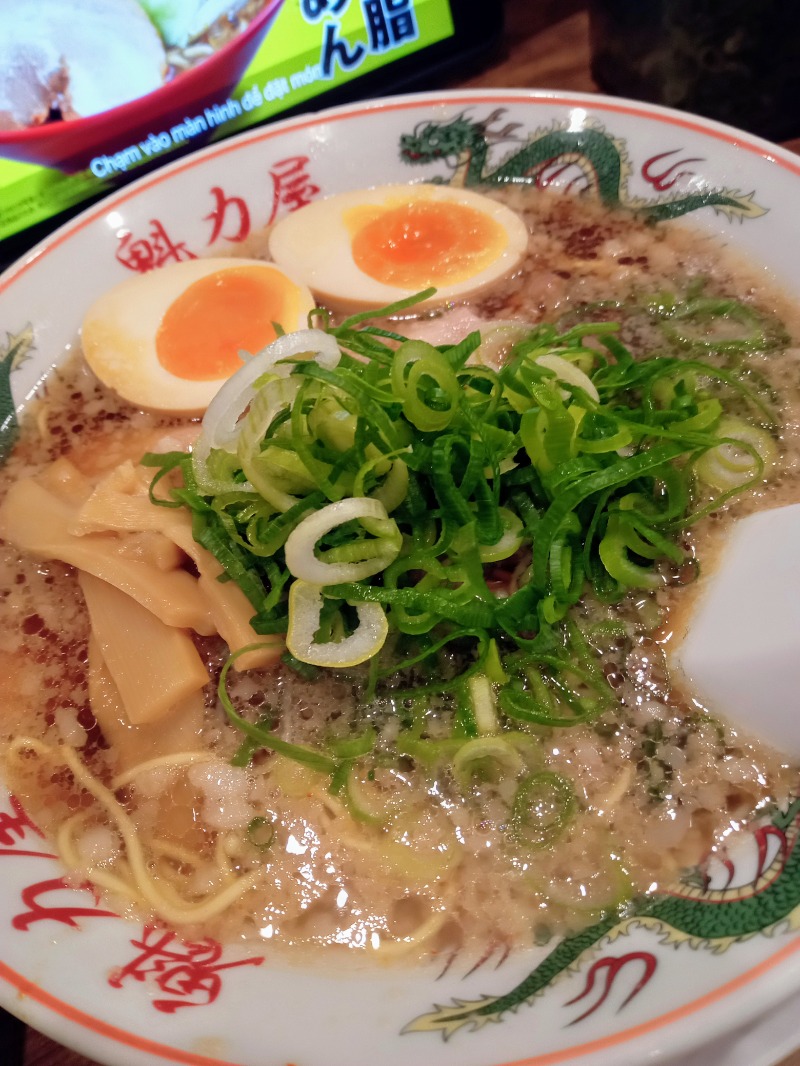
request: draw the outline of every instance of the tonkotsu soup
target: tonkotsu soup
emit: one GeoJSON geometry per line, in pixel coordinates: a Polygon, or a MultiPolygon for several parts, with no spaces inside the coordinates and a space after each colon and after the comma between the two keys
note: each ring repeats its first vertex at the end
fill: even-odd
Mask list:
{"type": "Polygon", "coordinates": [[[3,471],[0,657],[5,779],[54,842],[76,881],[92,880],[120,912],[228,940],[268,939],[277,947],[378,949],[384,958],[529,945],[581,927],[696,864],[737,825],[787,797],[796,773],[779,753],[725,724],[725,707],[704,708],[670,681],[665,652],[674,611],[732,518],[754,508],[798,501],[798,313],[714,242],[675,226],[654,227],[583,200],[513,189],[487,193],[522,217],[531,235],[515,275],[443,308],[410,304],[373,322],[317,315],[314,333],[286,335],[249,380],[199,421],[133,408],[98,380],[79,357],[52,374],[28,413],[19,442],[3,471]]]}

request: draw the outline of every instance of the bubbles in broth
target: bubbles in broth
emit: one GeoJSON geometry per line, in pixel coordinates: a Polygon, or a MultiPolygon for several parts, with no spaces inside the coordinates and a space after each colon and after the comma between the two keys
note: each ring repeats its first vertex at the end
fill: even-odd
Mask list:
{"type": "MultiPolygon", "coordinates": [[[[527,674],[517,687],[532,706],[540,684],[563,700],[549,718],[513,716],[514,701],[501,697],[518,655],[536,635],[538,614],[518,630],[518,645],[500,632],[470,681],[450,684],[477,662],[475,639],[446,640],[434,657],[414,662],[415,635],[393,636],[382,654],[410,660],[403,672],[381,685],[367,663],[308,675],[272,641],[268,664],[227,672],[225,689],[236,715],[276,739],[266,747],[233,723],[220,701],[218,685],[230,648],[201,614],[189,639],[208,680],[161,721],[129,722],[121,712],[83,602],[96,603],[96,587],[41,537],[33,558],[10,544],[7,506],[2,522],[2,731],[9,784],[49,834],[57,833],[67,864],[105,889],[113,906],[138,917],[157,915],[181,929],[231,940],[258,938],[289,949],[380,948],[386,957],[415,958],[430,952],[524,946],[584,926],[606,910],[669,881],[723,842],[731,828],[789,794],[794,772],[781,755],[726,725],[723,708],[705,709],[675,688],[665,662],[671,615],[690,592],[699,566],[734,518],[754,508],[798,500],[797,312],[711,241],[676,226],[653,227],[586,201],[510,188],[488,193],[523,215],[530,231],[528,254],[514,278],[484,290],[467,303],[417,315],[412,307],[385,326],[403,335],[453,345],[476,327],[485,337],[476,357],[500,367],[537,323],[553,323],[560,335],[587,323],[621,323],[615,337],[641,360],[668,353],[747,381],[755,395],[776,397],[776,457],[754,487],[675,536],[650,585],[604,598],[589,590],[554,624],[577,672],[527,674]],[[711,312],[733,299],[760,326],[759,343],[737,347],[743,313],[711,312]],[[144,879],[131,876],[131,838],[141,850],[144,879]]],[[[166,548],[152,528],[101,533],[86,523],[87,501],[104,485],[143,501],[154,470],[136,466],[143,453],[183,451],[197,438],[198,424],[135,410],[113,396],[77,358],[53,375],[30,410],[19,444],[2,473],[4,491],[28,478],[55,500],[68,534],[122,540],[121,554],[177,580],[202,581],[204,571],[190,550],[166,548]]],[[[485,584],[498,599],[509,598],[531,578],[531,539],[524,536],[511,556],[482,562],[485,584]]],[[[721,397],[734,418],[747,416],[748,400],[711,372],[710,398],[721,397]]],[[[701,373],[692,367],[683,385],[652,386],[653,409],[691,391],[701,373]]],[[[626,557],[642,570],[651,562],[639,550],[626,557]]],[[[631,452],[631,440],[617,444],[621,459],[631,452]]],[[[405,588],[425,577],[418,567],[405,588]]],[[[595,443],[609,431],[597,422],[595,443]]]]}

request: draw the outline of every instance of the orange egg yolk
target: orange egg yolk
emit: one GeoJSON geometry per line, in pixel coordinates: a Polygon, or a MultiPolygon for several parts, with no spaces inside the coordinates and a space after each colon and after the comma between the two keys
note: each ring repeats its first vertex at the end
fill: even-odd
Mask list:
{"type": "Polygon", "coordinates": [[[364,273],[383,283],[417,290],[432,285],[454,284],[475,276],[501,255],[507,244],[506,232],[500,223],[484,212],[463,204],[437,200],[418,200],[371,211],[368,219],[345,218],[353,231],[351,248],[355,263],[364,273]]]}
{"type": "Polygon", "coordinates": [[[277,337],[273,323],[280,323],[287,329],[295,328],[299,307],[297,287],[279,272],[268,268],[245,266],[221,270],[195,281],[167,309],[156,334],[156,351],[159,362],[169,373],[184,380],[205,381],[227,378],[243,365],[237,353],[242,350],[255,354],[277,337]]]}

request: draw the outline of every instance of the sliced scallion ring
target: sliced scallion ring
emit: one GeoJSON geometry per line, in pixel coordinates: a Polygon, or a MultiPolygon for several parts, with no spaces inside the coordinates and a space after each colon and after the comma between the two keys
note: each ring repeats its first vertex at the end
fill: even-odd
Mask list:
{"type": "Polygon", "coordinates": [[[209,474],[207,464],[212,449],[235,451],[239,430],[239,421],[257,393],[256,382],[270,372],[279,377],[287,377],[291,372],[291,363],[283,362],[300,355],[310,356],[326,368],[335,367],[342,356],[336,339],[322,330],[306,329],[280,336],[260,353],[249,360],[224,383],[209,405],[203,418],[201,433],[193,448],[193,472],[199,488],[209,494],[227,490],[229,486],[220,487],[209,474]]]}
{"type": "Polygon", "coordinates": [[[261,446],[266,431],[274,419],[281,411],[290,409],[300,388],[300,380],[280,377],[268,382],[254,397],[248,411],[241,424],[236,451],[244,473],[249,482],[264,499],[279,511],[285,511],[298,502],[298,498],[282,490],[280,477],[272,476],[264,469],[261,446]]]}
{"type": "Polygon", "coordinates": [[[356,610],[359,625],[350,635],[339,641],[315,643],[314,638],[319,628],[323,603],[321,587],[302,580],[295,580],[289,590],[289,623],[286,635],[287,648],[294,657],[302,662],[324,667],[343,668],[357,665],[370,659],[380,651],[388,634],[388,623],[382,607],[377,603],[359,603],[351,604],[356,610]]]}
{"type": "Polygon", "coordinates": [[[504,363],[514,345],[522,341],[533,331],[534,327],[520,322],[509,322],[496,325],[481,333],[481,342],[474,355],[474,361],[482,365],[495,369],[504,363]]]}
{"type": "Polygon", "coordinates": [[[694,470],[699,479],[718,491],[724,491],[741,486],[761,474],[774,463],[777,457],[777,446],[772,436],[763,429],[731,416],[721,418],[716,431],[719,436],[730,440],[708,450],[695,461],[694,470]],[[731,442],[740,442],[741,446],[731,442]]]}
{"type": "Polygon", "coordinates": [[[577,800],[571,783],[560,774],[548,771],[540,771],[529,776],[520,783],[514,800],[510,822],[510,829],[517,841],[530,847],[537,848],[545,847],[560,835],[575,815],[577,808],[577,800]]]}
{"type": "Polygon", "coordinates": [[[256,816],[248,823],[246,833],[248,841],[251,845],[259,851],[265,852],[272,846],[275,836],[275,830],[274,823],[263,816],[256,816]]]}
{"type": "Polygon", "coordinates": [[[354,497],[331,503],[303,519],[292,531],[285,543],[285,558],[287,567],[293,576],[315,585],[329,585],[363,580],[382,571],[397,557],[403,542],[396,524],[388,515],[382,503],[369,497],[354,497]],[[320,538],[338,526],[359,519],[371,519],[373,529],[382,528],[383,536],[356,542],[350,554],[361,555],[360,559],[343,562],[327,562],[315,554],[315,547],[320,538]],[[381,523],[381,527],[376,527],[376,521],[381,523]]]}
{"type": "Polygon", "coordinates": [[[364,773],[364,766],[354,762],[348,767],[344,790],[347,805],[354,818],[358,821],[377,826],[384,826],[403,808],[408,805],[410,796],[403,796],[397,788],[386,788],[373,781],[369,772],[364,773]]]}
{"type": "Polygon", "coordinates": [[[524,761],[518,750],[502,737],[480,737],[467,741],[456,753],[453,759],[453,772],[463,788],[469,786],[475,778],[487,780],[499,780],[517,777],[525,767],[524,761]]]}
{"type": "Polygon", "coordinates": [[[446,357],[429,343],[419,340],[407,340],[396,351],[391,370],[391,380],[395,394],[402,400],[405,417],[418,429],[425,432],[440,432],[449,426],[458,408],[459,386],[456,376],[446,357]]]}
{"type": "MultiPolygon", "coordinates": [[[[595,402],[599,402],[599,392],[589,376],[571,361],[553,353],[548,353],[540,356],[535,360],[536,364],[552,371],[558,380],[582,389],[595,402]]],[[[569,394],[564,392],[564,399],[568,398],[569,394]]]]}
{"type": "Polygon", "coordinates": [[[480,673],[472,675],[468,680],[468,690],[472,705],[476,728],[481,735],[489,735],[497,732],[498,726],[496,699],[491,681],[485,674],[480,673]]]}

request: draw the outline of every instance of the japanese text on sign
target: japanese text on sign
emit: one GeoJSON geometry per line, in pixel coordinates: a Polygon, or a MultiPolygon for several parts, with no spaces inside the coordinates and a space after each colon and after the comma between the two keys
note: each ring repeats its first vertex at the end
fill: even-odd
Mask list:
{"type": "Polygon", "coordinates": [[[301,0],[301,13],[308,23],[324,22],[320,63],[321,78],[328,79],[334,78],[337,65],[345,72],[353,72],[368,55],[383,54],[406,43],[417,40],[419,33],[413,0],[359,0],[367,41],[349,38],[343,33],[341,21],[352,0],[301,0]]]}

